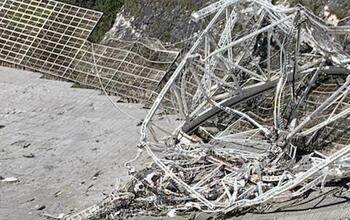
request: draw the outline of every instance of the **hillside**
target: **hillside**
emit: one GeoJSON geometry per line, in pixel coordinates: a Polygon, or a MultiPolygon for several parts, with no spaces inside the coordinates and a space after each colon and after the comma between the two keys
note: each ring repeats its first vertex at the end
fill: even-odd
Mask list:
{"type": "MultiPolygon", "coordinates": [[[[188,38],[197,30],[202,27],[190,21],[190,15],[192,11],[197,10],[215,1],[213,0],[178,0],[176,1],[162,0],[89,0],[60,0],[64,2],[104,12],[104,15],[92,34],[89,39],[94,42],[100,42],[108,31],[107,37],[126,39],[127,40],[141,38],[139,36],[157,38],[164,42],[168,42],[175,43],[180,42],[188,38]]],[[[350,1],[346,0],[273,0],[274,3],[283,3],[292,5],[301,4],[312,10],[316,15],[324,15],[324,7],[328,5],[330,13],[335,15],[339,20],[350,15],[350,1]]]]}

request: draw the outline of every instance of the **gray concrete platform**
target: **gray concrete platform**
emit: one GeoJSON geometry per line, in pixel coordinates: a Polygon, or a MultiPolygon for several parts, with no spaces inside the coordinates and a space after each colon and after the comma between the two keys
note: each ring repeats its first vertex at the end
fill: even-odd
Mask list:
{"type": "MultiPolygon", "coordinates": [[[[132,120],[114,108],[107,98],[95,90],[71,88],[71,83],[40,79],[41,74],[0,67],[0,125],[5,127],[0,129],[0,177],[17,177],[20,182],[16,183],[0,183],[0,220],[41,219],[40,213],[50,213],[54,214],[67,213],[74,209],[79,210],[89,207],[104,198],[104,194],[112,192],[118,179],[126,182],[128,175],[122,164],[135,156],[138,139],[138,129],[136,120],[132,120]],[[45,206],[44,210],[38,211],[36,206],[45,206]],[[93,178],[97,172],[97,177],[93,178]]],[[[119,108],[141,120],[147,112],[140,105],[118,103],[119,108]]]]}

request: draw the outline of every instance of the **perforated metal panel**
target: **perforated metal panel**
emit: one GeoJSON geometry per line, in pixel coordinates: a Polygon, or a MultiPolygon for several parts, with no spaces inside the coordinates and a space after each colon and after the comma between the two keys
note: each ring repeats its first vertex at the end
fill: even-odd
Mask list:
{"type": "Polygon", "coordinates": [[[4,61],[25,66],[36,70],[45,72],[49,71],[64,75],[77,55],[79,50],[101,17],[102,13],[50,0],[4,0],[0,9],[0,59],[4,61]]]}

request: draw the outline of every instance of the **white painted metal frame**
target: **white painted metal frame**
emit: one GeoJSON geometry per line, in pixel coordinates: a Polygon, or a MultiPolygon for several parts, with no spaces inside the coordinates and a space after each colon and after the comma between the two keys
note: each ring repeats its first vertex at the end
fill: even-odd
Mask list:
{"type": "MultiPolygon", "coordinates": [[[[332,30],[326,28],[319,23],[304,8],[290,8],[276,7],[267,1],[259,0],[249,0],[245,1],[219,1],[191,15],[197,21],[215,13],[210,22],[200,34],[162,90],[153,104],[141,127],[140,147],[145,150],[164,173],[198,201],[195,207],[203,210],[217,212],[229,212],[233,210],[260,204],[272,199],[278,199],[287,191],[292,198],[311,188],[324,183],[326,175],[322,169],[326,167],[334,167],[339,168],[337,164],[349,157],[350,146],[347,144],[321,159],[312,155],[304,155],[312,160],[294,165],[302,171],[294,176],[287,172],[271,178],[278,182],[274,188],[262,181],[251,189],[240,186],[238,195],[238,186],[234,184],[234,177],[228,181],[222,178],[220,183],[224,184],[225,192],[216,201],[205,197],[198,184],[187,184],[178,173],[172,171],[166,160],[160,159],[152,149],[164,145],[164,148],[173,148],[175,152],[188,152],[184,149],[210,148],[214,151],[220,148],[220,142],[225,146],[224,152],[229,145],[237,151],[229,156],[244,157],[240,147],[247,149],[251,146],[260,146],[259,150],[275,158],[270,165],[275,164],[285,155],[294,160],[299,147],[305,147],[309,143],[299,144],[296,137],[309,136],[336,121],[350,114],[349,108],[344,101],[349,92],[349,79],[337,88],[333,95],[323,100],[315,111],[306,112],[306,116],[300,119],[295,116],[286,124],[284,118],[286,102],[284,98],[290,96],[294,98],[287,101],[304,102],[304,96],[294,97],[290,86],[298,85],[309,76],[323,70],[324,59],[319,58],[323,56],[329,57],[334,63],[350,70],[349,66],[343,65],[346,55],[338,51],[331,41],[322,42],[322,39],[317,39],[317,34],[332,34],[332,30]],[[164,105],[169,105],[168,100],[173,100],[177,115],[183,119],[181,124],[175,127],[170,136],[164,137],[161,131],[157,133],[154,129],[159,116],[164,114],[164,105]],[[239,110],[240,105],[256,97],[260,97],[267,92],[273,99],[268,99],[270,112],[274,110],[275,114],[268,118],[261,118],[253,112],[243,112],[239,110]],[[252,24],[247,31],[236,35],[234,39],[234,19],[235,5],[241,3],[245,5],[237,8],[250,12],[252,17],[262,16],[256,30],[252,24]],[[263,70],[250,52],[249,41],[257,41],[261,36],[268,38],[267,48],[261,49],[267,51],[267,65],[263,70]],[[205,127],[209,120],[214,118],[207,128],[220,129],[215,125],[231,115],[238,119],[227,124],[227,128],[216,136],[210,133],[205,127]],[[300,57],[300,47],[301,39],[313,47],[318,56],[311,56],[303,61],[300,57]],[[318,117],[328,109],[333,110],[330,115],[325,115],[325,121],[320,122],[318,117]],[[240,123],[250,124],[247,129],[240,128],[240,123]],[[233,127],[238,127],[238,132],[229,133],[233,127]],[[304,18],[308,23],[300,28],[304,18]],[[271,190],[261,190],[261,184],[271,190]],[[317,119],[316,125],[311,123],[311,119],[317,119]],[[260,13],[256,14],[254,9],[259,9],[260,13]],[[244,57],[247,63],[240,63],[244,57]],[[201,139],[202,136],[209,136],[208,140],[205,138],[201,139]],[[243,55],[236,51],[245,51],[243,55]],[[274,58],[276,53],[280,58],[274,58]],[[293,76],[293,66],[296,72],[293,76]],[[193,110],[191,104],[196,105],[193,110]],[[296,187],[301,188],[293,192],[296,187]],[[235,74],[231,76],[233,69],[235,74]],[[264,19],[266,24],[261,23],[264,19]]],[[[261,162],[259,156],[252,156],[256,163],[266,164],[269,159],[261,162]]],[[[215,165],[208,175],[215,173],[218,168],[215,165]]],[[[314,78],[310,77],[310,86],[314,87],[314,78]]],[[[342,169],[345,176],[349,174],[350,170],[342,169]]],[[[259,178],[270,178],[267,175],[259,178]]],[[[188,150],[189,156],[192,150],[188,150]]]]}

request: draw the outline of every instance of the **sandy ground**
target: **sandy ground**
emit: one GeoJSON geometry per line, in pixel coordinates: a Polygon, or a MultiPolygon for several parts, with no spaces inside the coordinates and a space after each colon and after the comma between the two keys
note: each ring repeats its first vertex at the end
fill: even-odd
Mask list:
{"type": "MultiPolygon", "coordinates": [[[[80,210],[96,203],[112,191],[118,180],[126,181],[128,173],[123,164],[134,157],[137,151],[136,146],[139,137],[138,132],[137,122],[118,112],[104,96],[100,96],[99,92],[92,90],[71,88],[71,83],[39,79],[41,75],[7,68],[0,68],[0,127],[0,176],[4,178],[9,177],[15,177],[19,179],[19,183],[0,183],[0,220],[35,219],[42,219],[37,215],[44,212],[53,214],[68,213],[73,209],[80,210]],[[46,208],[40,211],[36,209],[41,206],[46,208]]],[[[135,117],[141,119],[145,116],[146,111],[136,104],[120,104],[119,107],[135,117]]]]}
{"type": "MultiPolygon", "coordinates": [[[[71,88],[71,83],[46,80],[40,79],[40,74],[0,67],[0,178],[14,177],[18,178],[19,182],[13,183],[0,183],[0,220],[36,220],[44,219],[40,214],[47,213],[56,215],[84,209],[102,200],[107,194],[111,193],[119,181],[123,182],[128,179],[127,170],[123,167],[124,163],[134,157],[137,150],[136,145],[138,141],[138,121],[129,118],[115,109],[105,96],[100,96],[99,92],[92,90],[71,88]]],[[[277,213],[263,214],[248,214],[230,219],[300,219],[328,219],[350,219],[350,190],[346,189],[341,193],[334,191],[315,193],[311,197],[292,205],[288,208],[281,208],[277,213]]],[[[120,108],[139,119],[143,119],[147,111],[136,104],[119,104],[120,108]]],[[[197,218],[179,217],[175,220],[186,219],[206,220],[211,218],[202,212],[197,218]]],[[[135,217],[134,220],[141,219],[156,220],[168,218],[135,217]]]]}

